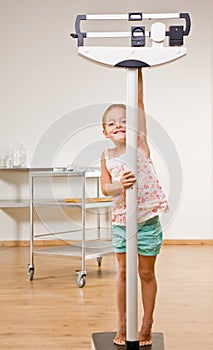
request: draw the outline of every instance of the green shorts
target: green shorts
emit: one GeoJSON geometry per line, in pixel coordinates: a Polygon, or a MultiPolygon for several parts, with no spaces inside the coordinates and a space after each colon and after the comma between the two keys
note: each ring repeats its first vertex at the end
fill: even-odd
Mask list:
{"type": "MultiPolygon", "coordinates": [[[[144,222],[138,224],[138,254],[146,256],[154,256],[160,253],[160,249],[162,244],[162,230],[159,218],[160,217],[156,216],[144,222]]],[[[112,231],[113,235],[112,242],[114,249],[114,253],[122,253],[126,252],[126,226],[112,225],[112,231]]]]}

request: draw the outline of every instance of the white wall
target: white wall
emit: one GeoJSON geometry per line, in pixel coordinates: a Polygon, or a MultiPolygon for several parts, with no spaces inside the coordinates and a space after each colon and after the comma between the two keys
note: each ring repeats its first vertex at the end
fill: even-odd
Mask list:
{"type": "MultiPolygon", "coordinates": [[[[131,11],[156,12],[190,12],[192,19],[192,29],[190,37],[186,39],[188,55],[175,63],[162,67],[144,71],[146,113],[158,121],[174,144],[180,158],[183,178],[182,198],[176,214],[165,230],[165,238],[186,239],[213,239],[212,206],[212,94],[212,21],[211,17],[213,6],[211,0],[205,0],[201,3],[191,0],[175,1],[163,0],[157,4],[148,0],[120,1],[109,0],[105,3],[95,0],[86,1],[54,0],[1,0],[0,26],[1,44],[0,86],[1,92],[0,113],[1,117],[0,140],[0,156],[6,154],[13,146],[15,142],[23,143],[27,148],[30,162],[38,144],[53,136],[50,143],[46,145],[47,149],[57,148],[54,159],[54,165],[71,164],[82,147],[103,140],[99,123],[106,103],[125,100],[125,71],[118,69],[112,70],[92,63],[77,56],[76,43],[69,35],[74,29],[74,22],[77,14],[86,13],[125,13],[131,11]],[[78,110],[84,116],[95,111],[98,116],[88,115],[89,127],[80,130],[79,119],[74,116],[78,110]],[[66,115],[71,117],[72,130],[64,133],[66,115]],[[59,132],[62,138],[57,139],[59,132]]],[[[11,210],[0,212],[1,228],[0,240],[13,239],[28,239],[28,210],[11,210]]],[[[170,183],[170,178],[166,171],[167,166],[163,161],[163,155],[157,153],[158,145],[153,148],[153,156],[161,178],[167,192],[176,191],[175,183],[170,183]]],[[[8,198],[8,188],[0,179],[1,197],[8,198]]],[[[44,165],[44,156],[38,153],[34,158],[34,165],[44,165]]],[[[15,192],[13,183],[9,187],[11,192],[15,192]]],[[[26,190],[23,196],[27,196],[26,190]]]]}

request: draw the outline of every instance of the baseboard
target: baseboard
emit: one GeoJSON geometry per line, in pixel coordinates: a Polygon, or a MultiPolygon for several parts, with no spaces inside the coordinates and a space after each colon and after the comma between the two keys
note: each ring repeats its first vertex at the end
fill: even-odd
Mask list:
{"type": "Polygon", "coordinates": [[[194,240],[192,239],[188,240],[190,239],[182,240],[184,239],[177,240],[179,239],[164,239],[163,241],[163,245],[213,245],[213,239],[208,239],[204,240],[194,239],[194,240]]]}
{"type": "MultiPolygon", "coordinates": [[[[196,240],[189,239],[191,240],[185,239],[187,240],[168,239],[164,239],[163,241],[163,245],[213,245],[213,239],[211,240],[200,240],[194,239],[196,240]]],[[[72,244],[77,244],[80,242],[74,241],[66,242],[62,240],[36,240],[34,241],[34,245],[35,247],[44,246],[62,246],[72,244]]],[[[13,240],[7,241],[3,240],[5,241],[0,241],[0,247],[29,247],[30,243],[29,240],[13,240]]]]}
{"type": "MultiPolygon", "coordinates": [[[[46,246],[62,246],[69,245],[69,243],[68,241],[58,240],[36,240],[34,241],[34,245],[35,247],[46,246]]],[[[11,240],[9,241],[0,241],[0,247],[29,247],[30,245],[30,244],[29,240],[11,240]]]]}

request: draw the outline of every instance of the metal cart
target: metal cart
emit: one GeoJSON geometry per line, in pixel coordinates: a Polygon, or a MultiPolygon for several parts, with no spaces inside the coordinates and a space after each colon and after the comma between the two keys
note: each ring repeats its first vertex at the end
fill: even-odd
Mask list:
{"type": "Polygon", "coordinates": [[[111,238],[111,223],[109,228],[100,226],[100,217],[102,209],[111,216],[111,207],[112,203],[110,198],[99,198],[99,189],[100,169],[91,169],[69,170],[62,168],[57,168],[49,171],[30,171],[29,174],[30,200],[30,261],[28,270],[29,280],[32,281],[34,276],[35,269],[34,262],[34,254],[58,255],[81,259],[81,269],[76,271],[76,282],[79,288],[85,287],[86,279],[86,260],[96,258],[99,266],[101,266],[102,256],[113,253],[111,238]],[[34,239],[36,238],[54,234],[53,232],[40,234],[35,234],[34,216],[36,207],[45,206],[51,207],[56,205],[62,207],[67,207],[71,209],[77,207],[81,209],[81,239],[80,244],[72,244],[50,248],[42,249],[34,249],[34,239]],[[48,195],[48,199],[37,199],[35,194],[36,182],[35,183],[36,178],[44,178],[48,179],[47,186],[50,189],[52,185],[52,181],[54,177],[66,177],[71,184],[73,178],[80,178],[81,182],[81,195],[79,200],[71,199],[66,201],[65,199],[56,199],[47,188],[48,195]],[[86,213],[88,209],[94,210],[97,214],[97,239],[86,241],[86,213]],[[96,179],[96,191],[97,197],[93,198],[86,198],[86,183],[88,178],[92,178],[96,179]]]}

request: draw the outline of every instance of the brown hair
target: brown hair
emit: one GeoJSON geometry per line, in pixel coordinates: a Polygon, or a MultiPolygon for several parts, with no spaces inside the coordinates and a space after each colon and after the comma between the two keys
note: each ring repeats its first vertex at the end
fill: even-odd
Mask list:
{"type": "Polygon", "coordinates": [[[107,114],[113,109],[116,108],[121,108],[125,110],[126,112],[126,105],[119,103],[121,104],[117,103],[119,104],[113,104],[108,107],[104,113],[102,119],[102,124],[104,130],[105,128],[107,114]]]}

